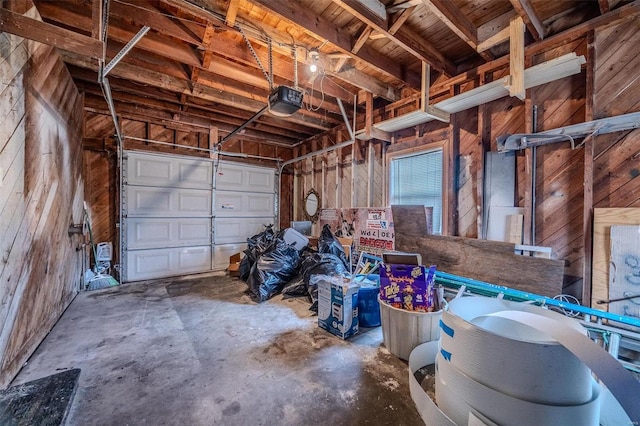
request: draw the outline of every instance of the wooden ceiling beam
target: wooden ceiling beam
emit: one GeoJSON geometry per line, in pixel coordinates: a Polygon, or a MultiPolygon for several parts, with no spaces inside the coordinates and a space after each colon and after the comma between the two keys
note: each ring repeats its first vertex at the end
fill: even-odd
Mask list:
{"type": "MultiPolygon", "coordinates": [[[[220,61],[215,59],[213,49],[205,49],[201,60],[196,52],[187,45],[156,34],[147,34],[136,46],[136,48],[186,64],[190,70],[189,78],[194,83],[198,83],[201,72],[196,68],[201,67],[214,72],[221,67],[214,65],[220,61]]],[[[44,14],[55,22],[59,23],[72,22],[79,31],[89,31],[92,26],[91,18],[75,10],[66,9],[61,2],[44,2],[38,4],[44,14]]],[[[255,60],[251,55],[244,44],[230,41],[215,42],[215,55],[220,54],[249,66],[257,70],[255,60]]],[[[110,20],[109,37],[121,43],[126,43],[136,34],[124,28],[126,24],[120,19],[110,20]]],[[[278,75],[286,80],[287,85],[292,85],[292,67],[282,58],[277,57],[274,61],[274,75],[278,75]]],[[[202,41],[198,42],[204,48],[210,47],[213,42],[216,29],[215,25],[208,25],[202,34],[202,41]]],[[[343,90],[335,87],[326,87],[325,94],[334,97],[339,97],[350,104],[352,101],[343,90]]],[[[253,47],[261,56],[266,56],[266,52],[258,46],[253,47]]],[[[338,106],[333,104],[336,109],[329,108],[332,112],[339,114],[338,106]]],[[[235,74],[227,74],[227,77],[235,77],[235,74]]],[[[227,35],[218,35],[227,39],[227,35]]],[[[304,80],[302,86],[306,85],[304,80]]]]}
{"type": "MultiPolygon", "coordinates": [[[[213,54],[210,48],[214,33],[214,28],[210,23],[206,28],[204,33],[202,37],[202,46],[205,50],[202,61],[202,68],[208,69],[211,63],[213,54]]],[[[191,79],[194,83],[198,83],[199,79],[199,68],[193,66],[192,68],[191,79]]]]}
{"type": "MultiPolygon", "coordinates": [[[[201,66],[201,59],[194,49],[183,43],[150,31],[136,44],[136,48],[160,55],[185,64],[189,66],[201,66]]],[[[78,30],[90,33],[92,26],[92,18],[84,13],[84,9],[78,8],[71,9],[69,4],[62,2],[37,2],[37,7],[42,15],[46,16],[47,20],[64,25],[71,25],[78,30]]],[[[133,29],[119,18],[110,18],[108,37],[122,43],[128,43],[138,31],[133,29]]]]}
{"type": "Polygon", "coordinates": [[[388,30],[390,34],[395,34],[404,24],[409,18],[415,10],[417,6],[414,6],[404,9],[393,15],[389,15],[390,25],[388,30]]]}
{"type": "MultiPolygon", "coordinates": [[[[171,128],[178,128],[184,131],[194,131],[204,133],[208,133],[211,126],[217,127],[221,133],[230,133],[238,127],[237,125],[198,119],[179,114],[170,113],[151,108],[134,105],[114,100],[115,107],[118,112],[118,116],[127,119],[161,125],[171,128]]],[[[275,145],[284,146],[290,146],[300,141],[300,137],[288,139],[277,135],[265,133],[251,128],[246,128],[241,136],[244,138],[275,145]]],[[[85,110],[101,114],[109,115],[109,111],[106,102],[103,98],[93,95],[88,95],[85,101],[85,110]]]]}
{"type": "Polygon", "coordinates": [[[471,48],[482,56],[486,61],[493,58],[485,51],[478,51],[478,29],[468,17],[460,11],[460,9],[450,0],[422,0],[425,7],[432,13],[452,31],[460,38],[468,44],[471,48]]]}
{"type": "Polygon", "coordinates": [[[84,56],[98,59],[102,58],[104,44],[97,39],[22,15],[0,7],[0,31],[9,33],[55,47],[63,50],[77,53],[84,56]]]}
{"type": "MultiPolygon", "coordinates": [[[[320,40],[326,40],[344,53],[350,53],[354,44],[352,36],[342,29],[336,28],[334,24],[321,17],[317,16],[306,9],[293,7],[285,1],[261,0],[253,0],[254,3],[259,4],[262,8],[306,29],[309,33],[320,40]]],[[[383,73],[398,80],[403,81],[413,88],[420,88],[420,78],[419,74],[406,69],[400,64],[382,55],[374,49],[365,45],[354,56],[383,73]]]]}
{"type": "Polygon", "coordinates": [[[391,101],[396,101],[400,99],[400,92],[392,87],[387,85],[382,84],[377,80],[366,74],[354,68],[350,68],[339,72],[330,74],[338,78],[347,81],[358,81],[359,87],[363,90],[391,101]]]}
{"type": "MultiPolygon", "coordinates": [[[[167,75],[129,64],[122,61],[118,66],[113,69],[111,75],[156,87],[169,90],[178,94],[183,93],[236,108],[254,113],[264,107],[266,100],[259,100],[249,99],[226,92],[201,85],[198,85],[192,89],[191,82],[172,77],[167,75]]],[[[319,129],[326,130],[340,121],[318,114],[314,114],[308,111],[302,110],[290,117],[284,118],[282,120],[295,122],[319,129]]],[[[68,53],[62,53],[63,60],[68,63],[97,72],[97,63],[79,55],[68,53]]]]}
{"type": "Polygon", "coordinates": [[[431,44],[418,37],[412,32],[402,27],[394,34],[389,33],[389,24],[388,20],[383,20],[370,12],[363,6],[357,3],[344,0],[333,0],[333,2],[341,7],[360,20],[373,28],[377,31],[386,35],[388,39],[395,43],[420,60],[428,63],[435,69],[448,76],[456,74],[456,66],[439,51],[433,48],[431,44]]]}
{"type": "Polygon", "coordinates": [[[402,3],[400,3],[387,7],[387,13],[390,14],[390,15],[408,8],[411,8],[419,5],[422,4],[422,0],[409,0],[402,3]]]}
{"type": "Polygon", "coordinates": [[[536,41],[544,39],[544,27],[541,20],[536,13],[530,1],[531,0],[509,0],[517,13],[524,21],[527,28],[536,41]]]}
{"type": "MultiPolygon", "coordinates": [[[[358,37],[355,41],[351,49],[351,53],[357,54],[359,50],[363,47],[366,42],[371,34],[373,30],[372,28],[365,24],[364,28],[360,33],[358,37]]],[[[351,56],[347,56],[339,59],[333,67],[334,72],[339,72],[346,62],[351,56]]]]}
{"type": "Polygon", "coordinates": [[[236,19],[240,0],[230,0],[228,8],[227,7],[226,17],[225,21],[228,26],[233,27],[235,24],[236,19]]]}
{"type": "Polygon", "coordinates": [[[599,7],[601,14],[605,14],[609,12],[616,7],[620,0],[598,0],[599,7]]]}
{"type": "Polygon", "coordinates": [[[478,27],[477,31],[478,37],[478,45],[477,50],[480,52],[485,51],[491,48],[509,40],[509,29],[511,20],[518,15],[515,11],[511,10],[478,27]]]}
{"type": "MultiPolygon", "coordinates": [[[[242,122],[240,117],[247,115],[245,111],[192,97],[183,93],[177,96],[176,93],[157,88],[155,88],[111,76],[110,85],[115,96],[125,96],[133,101],[134,97],[142,104],[151,103],[159,107],[161,106],[168,110],[176,111],[188,109],[190,113],[200,115],[204,117],[209,117],[213,114],[216,118],[231,124],[238,124],[242,122]]],[[[311,135],[315,133],[313,128],[286,121],[267,115],[262,115],[260,122],[264,122],[267,128],[285,130],[285,133],[290,132],[311,135]]],[[[97,83],[97,73],[90,70],[69,65],[69,70],[79,89],[88,91],[99,90],[97,83]]]]}
{"type": "Polygon", "coordinates": [[[148,26],[157,32],[200,47],[206,30],[204,25],[193,22],[172,18],[158,10],[150,9],[151,5],[146,2],[127,3],[118,1],[110,1],[109,11],[110,17],[116,17],[123,20],[132,22],[142,26],[148,26]]]}

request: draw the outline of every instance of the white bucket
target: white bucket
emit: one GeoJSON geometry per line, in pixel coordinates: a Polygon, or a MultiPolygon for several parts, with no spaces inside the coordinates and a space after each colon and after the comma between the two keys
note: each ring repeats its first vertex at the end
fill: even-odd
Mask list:
{"type": "Polygon", "coordinates": [[[409,311],[393,307],[383,301],[379,301],[384,345],[392,354],[403,360],[408,360],[411,352],[419,344],[439,339],[440,335],[440,331],[439,322],[442,315],[441,311],[428,313],[409,311]]]}

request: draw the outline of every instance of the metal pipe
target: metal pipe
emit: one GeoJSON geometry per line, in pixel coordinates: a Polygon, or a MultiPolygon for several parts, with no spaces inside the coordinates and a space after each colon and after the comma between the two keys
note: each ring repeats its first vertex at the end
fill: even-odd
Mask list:
{"type": "Polygon", "coordinates": [[[336,98],[337,101],[348,132],[351,140],[355,140],[355,137],[353,129],[350,124],[344,108],[343,104],[340,98],[336,98]]]}
{"type": "Polygon", "coordinates": [[[262,109],[257,112],[251,117],[237,128],[230,133],[224,138],[220,141],[218,145],[222,146],[221,145],[247,126],[264,114],[268,109],[268,105],[265,105],[262,109]]]}
{"type": "MultiPolygon", "coordinates": [[[[532,153],[532,193],[531,222],[531,244],[536,246],[536,178],[537,156],[537,149],[533,145],[531,155],[532,153]]],[[[533,105],[532,116],[532,129],[533,133],[537,133],[538,109],[538,105],[533,105]]]]}
{"type": "Polygon", "coordinates": [[[133,38],[125,45],[105,67],[103,71],[102,77],[104,78],[124,57],[142,38],[151,28],[147,26],[143,26],[133,38]]]}
{"type": "Polygon", "coordinates": [[[107,77],[102,77],[100,82],[102,89],[104,95],[107,102],[110,113],[115,127],[118,145],[121,149],[123,141],[123,138],[120,127],[118,121],[116,112],[112,97],[110,86],[107,77]]]}

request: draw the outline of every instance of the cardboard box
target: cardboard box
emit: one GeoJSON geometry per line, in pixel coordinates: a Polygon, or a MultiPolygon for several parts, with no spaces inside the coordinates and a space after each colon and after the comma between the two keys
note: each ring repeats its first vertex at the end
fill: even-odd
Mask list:
{"type": "Polygon", "coordinates": [[[415,265],[382,264],[380,270],[380,299],[392,306],[410,311],[427,312],[433,311],[434,302],[432,292],[435,276],[435,266],[427,269],[423,266],[415,265]]]}
{"type": "Polygon", "coordinates": [[[229,266],[227,270],[230,276],[235,277],[239,277],[240,275],[239,269],[241,260],[241,253],[237,253],[230,256],[229,261],[229,266]]]}
{"type": "Polygon", "coordinates": [[[357,333],[359,328],[358,319],[358,293],[360,286],[351,280],[347,281],[341,276],[324,276],[318,282],[318,326],[337,336],[345,339],[357,333]]]}

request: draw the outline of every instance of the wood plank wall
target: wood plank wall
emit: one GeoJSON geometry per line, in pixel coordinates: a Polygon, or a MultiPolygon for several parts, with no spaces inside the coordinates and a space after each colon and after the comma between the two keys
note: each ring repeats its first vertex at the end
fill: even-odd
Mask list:
{"type": "MultiPolygon", "coordinates": [[[[640,111],[640,80],[639,76],[640,58],[638,51],[640,36],[636,20],[631,20],[623,24],[599,30],[595,32],[595,59],[594,119],[615,115],[640,111]]],[[[595,142],[593,182],[594,186],[593,207],[640,207],[640,142],[640,128],[632,131],[597,136],[595,142]]]]}
{"type": "MultiPolygon", "coordinates": [[[[0,225],[2,261],[0,265],[0,359],[0,388],[6,387],[53,326],[79,289],[86,264],[83,247],[84,236],[68,233],[69,225],[82,223],[84,188],[81,163],[82,100],[66,68],[53,48],[0,32],[0,120],[0,168],[2,175],[2,189],[0,193],[0,225]]],[[[33,8],[26,12],[31,17],[39,19],[37,11],[33,8]]]]}
{"type": "MultiPolygon", "coordinates": [[[[536,181],[536,234],[534,244],[553,248],[555,257],[565,260],[565,272],[569,284],[582,275],[584,257],[582,221],[583,217],[583,205],[584,153],[583,148],[572,150],[569,142],[563,142],[537,148],[536,181]]],[[[578,123],[585,122],[585,92],[586,70],[581,73],[532,89],[532,104],[538,106],[538,115],[537,132],[578,123]]],[[[534,64],[571,52],[586,56],[586,39],[581,39],[535,57],[534,64]]]]}

